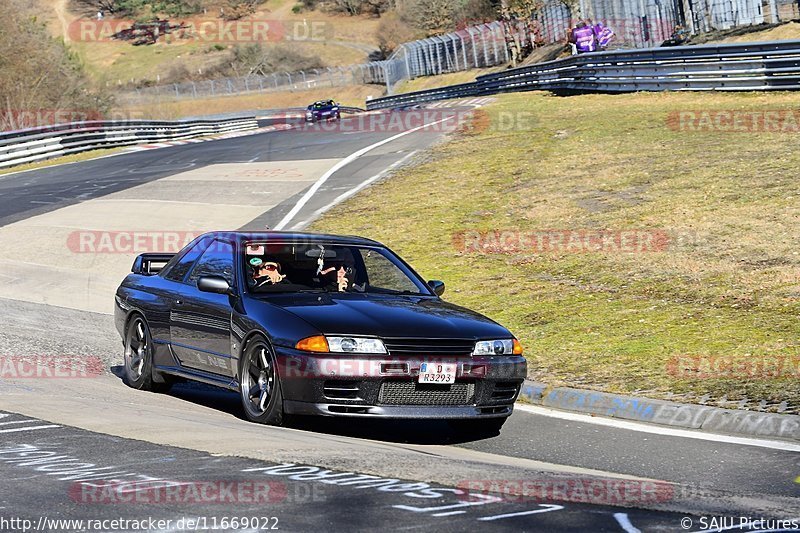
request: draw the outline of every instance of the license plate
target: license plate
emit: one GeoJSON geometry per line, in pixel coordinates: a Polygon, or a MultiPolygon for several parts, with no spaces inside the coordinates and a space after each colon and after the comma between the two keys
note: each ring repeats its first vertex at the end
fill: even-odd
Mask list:
{"type": "Polygon", "coordinates": [[[456,364],[430,363],[422,363],[420,369],[418,382],[421,383],[446,384],[450,384],[454,383],[456,375],[456,364]]]}

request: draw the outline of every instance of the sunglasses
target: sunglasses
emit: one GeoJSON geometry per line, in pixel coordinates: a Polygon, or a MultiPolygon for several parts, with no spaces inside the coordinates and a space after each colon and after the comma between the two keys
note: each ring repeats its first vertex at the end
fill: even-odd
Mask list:
{"type": "Polygon", "coordinates": [[[260,267],[260,269],[261,269],[269,271],[274,271],[278,270],[278,269],[277,265],[271,264],[265,264],[260,267]]]}

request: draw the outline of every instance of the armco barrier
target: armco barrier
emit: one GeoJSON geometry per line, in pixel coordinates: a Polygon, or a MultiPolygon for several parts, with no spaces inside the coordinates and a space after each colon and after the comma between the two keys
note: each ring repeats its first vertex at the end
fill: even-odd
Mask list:
{"type": "Polygon", "coordinates": [[[590,53],[481,76],[473,82],[375,99],[367,103],[368,110],[415,105],[437,100],[533,90],[584,92],[624,92],[678,90],[687,91],[706,91],[710,90],[733,91],[790,90],[800,89],[800,41],[775,41],[771,42],[674,47],[590,53]]]}
{"type": "Polygon", "coordinates": [[[223,120],[151,121],[145,120],[111,121],[94,121],[70,123],[8,132],[0,132],[0,169],[45,159],[97,149],[131,145],[147,142],[170,141],[223,133],[256,129],[258,125],[255,117],[237,117],[223,120]]]}

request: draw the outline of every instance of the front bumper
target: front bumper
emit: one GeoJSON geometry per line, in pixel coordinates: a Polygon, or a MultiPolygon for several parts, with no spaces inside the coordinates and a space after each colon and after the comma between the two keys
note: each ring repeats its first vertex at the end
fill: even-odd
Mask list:
{"type": "Polygon", "coordinates": [[[293,414],[380,418],[412,418],[453,419],[506,417],[510,415],[522,384],[527,375],[527,365],[523,356],[483,357],[444,357],[440,358],[375,356],[354,357],[350,355],[312,354],[295,350],[279,348],[276,352],[286,412],[293,414]],[[420,365],[424,362],[453,363],[457,365],[456,381],[451,385],[426,385],[417,383],[420,365]]]}

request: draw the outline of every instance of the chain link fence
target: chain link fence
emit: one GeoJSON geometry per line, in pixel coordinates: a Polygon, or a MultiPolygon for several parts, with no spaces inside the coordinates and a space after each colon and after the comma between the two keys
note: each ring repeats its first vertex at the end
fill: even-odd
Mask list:
{"type": "Polygon", "coordinates": [[[124,105],[141,105],[163,100],[200,99],[247,94],[294,91],[370,83],[382,83],[385,78],[383,62],[373,62],[345,67],[335,67],[294,72],[284,72],[261,76],[257,75],[188,82],[182,83],[139,88],[117,94],[117,103],[124,105]]]}
{"type": "MultiPolygon", "coordinates": [[[[569,32],[579,18],[562,0],[545,0],[532,21],[494,22],[466,27],[457,31],[401,44],[388,59],[344,67],[183,83],[142,88],[120,94],[118,100],[121,104],[140,105],[154,100],[171,99],[198,99],[242,94],[300,90],[361,84],[384,84],[390,95],[398,82],[419,77],[494,66],[509,63],[513,50],[566,41],[569,32]]],[[[792,19],[800,16],[799,0],[578,0],[581,18],[603,23],[615,33],[611,48],[641,48],[658,46],[672,35],[675,26],[682,25],[692,34],[792,19]]]]}

